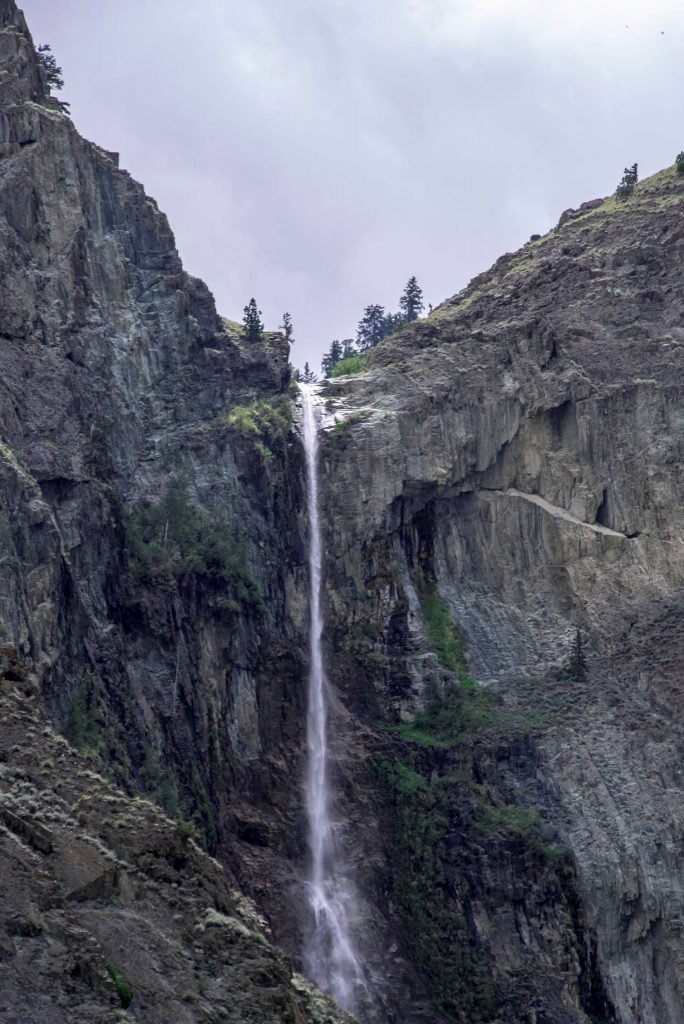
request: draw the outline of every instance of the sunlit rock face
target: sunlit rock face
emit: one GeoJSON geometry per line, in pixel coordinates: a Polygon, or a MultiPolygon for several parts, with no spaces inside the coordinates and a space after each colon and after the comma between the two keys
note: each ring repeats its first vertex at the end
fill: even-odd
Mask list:
{"type": "Polygon", "coordinates": [[[414,582],[417,569],[433,579],[465,638],[471,672],[501,695],[505,705],[538,719],[534,744],[540,758],[533,771],[515,765],[520,797],[532,800],[572,850],[578,865],[583,912],[596,937],[599,967],[620,1023],[679,1021],[682,994],[682,774],[682,582],[684,574],[684,365],[681,266],[684,249],[684,181],[671,168],[642,183],[624,204],[611,199],[570,212],[559,228],[499,262],[426,319],[385,341],[373,352],[368,373],[329,384],[329,406],[338,419],[328,444],[329,616],[343,634],[348,593],[360,593],[359,614],[374,621],[375,653],[396,652],[372,679],[380,698],[405,715],[420,701],[425,684],[423,641],[414,582]],[[568,671],[579,636],[586,670],[573,682],[568,671]],[[396,654],[403,651],[404,673],[398,673],[396,654]]]}

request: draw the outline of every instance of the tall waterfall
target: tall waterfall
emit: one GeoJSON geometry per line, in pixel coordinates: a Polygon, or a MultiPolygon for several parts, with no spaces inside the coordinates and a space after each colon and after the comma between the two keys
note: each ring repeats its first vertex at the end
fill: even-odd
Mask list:
{"type": "Polygon", "coordinates": [[[345,877],[336,849],[334,827],[330,813],[330,757],[328,727],[329,687],[324,671],[321,641],[323,622],[321,607],[321,574],[322,566],[321,533],[318,502],[318,428],[314,393],[306,386],[302,386],[303,416],[303,441],[306,455],[308,494],[310,596],[310,666],[307,725],[308,755],[306,778],[306,804],[311,858],[308,891],[313,923],[304,951],[305,970],[309,977],[348,1011],[353,1013],[358,1005],[358,998],[366,987],[363,972],[353,946],[351,927],[354,905],[353,891],[345,877]]]}

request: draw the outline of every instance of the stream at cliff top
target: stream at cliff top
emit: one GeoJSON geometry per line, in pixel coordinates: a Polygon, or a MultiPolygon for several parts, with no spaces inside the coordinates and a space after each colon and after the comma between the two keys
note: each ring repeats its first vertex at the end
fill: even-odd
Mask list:
{"type": "Polygon", "coordinates": [[[354,892],[347,879],[336,849],[334,825],[331,816],[330,768],[331,756],[328,740],[329,687],[324,668],[321,639],[323,627],[321,604],[322,548],[318,498],[318,427],[315,392],[304,384],[301,388],[303,412],[303,441],[306,457],[309,536],[310,610],[310,664],[307,723],[308,756],[306,774],[306,807],[309,833],[310,863],[307,891],[312,917],[312,926],[304,948],[305,971],[312,981],[334,998],[340,1006],[353,1014],[358,1007],[358,997],[368,988],[354,947],[351,925],[354,914],[354,892]]]}

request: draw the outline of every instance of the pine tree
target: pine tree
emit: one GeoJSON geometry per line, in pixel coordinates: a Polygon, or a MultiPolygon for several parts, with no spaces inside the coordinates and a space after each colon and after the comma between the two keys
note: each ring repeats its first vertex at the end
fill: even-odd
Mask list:
{"type": "Polygon", "coordinates": [[[366,307],[364,311],[364,315],[358,325],[357,332],[357,342],[360,350],[364,351],[378,344],[386,334],[385,325],[385,311],[383,306],[377,304],[366,307]]]}
{"type": "Polygon", "coordinates": [[[303,371],[300,377],[301,381],[306,384],[313,383],[317,382],[317,375],[310,368],[308,362],[305,362],[303,371]]]}
{"type": "Polygon", "coordinates": [[[402,313],[387,313],[384,318],[384,336],[388,336],[405,325],[407,321],[402,313]]]}
{"type": "Polygon", "coordinates": [[[412,276],[409,280],[399,301],[399,306],[405,322],[408,323],[412,322],[419,318],[424,308],[423,294],[415,276],[412,276]]]}
{"type": "MultiPolygon", "coordinates": [[[[63,73],[62,68],[58,66],[49,44],[42,44],[36,48],[36,56],[38,64],[43,73],[46,84],[50,90],[60,91],[64,87],[63,73]]],[[[69,113],[70,103],[57,99],[56,101],[61,111],[68,114],[69,113]]]]}
{"type": "Polygon", "coordinates": [[[586,679],[587,669],[580,630],[577,628],[575,637],[571,647],[569,661],[569,674],[571,678],[578,681],[586,679]]]}
{"type": "Polygon", "coordinates": [[[353,339],[344,339],[342,343],[343,349],[342,354],[342,358],[346,359],[358,354],[358,350],[357,350],[355,345],[353,339]]]}
{"type": "Polygon", "coordinates": [[[321,367],[323,375],[327,378],[329,378],[334,367],[343,357],[343,352],[342,343],[336,339],[332,341],[329,351],[322,357],[321,367]]]}
{"type": "Polygon", "coordinates": [[[249,343],[254,342],[260,342],[264,340],[264,330],[263,323],[261,319],[262,313],[257,307],[255,299],[253,297],[244,309],[242,335],[243,339],[249,343]]]}
{"type": "Polygon", "coordinates": [[[286,340],[292,342],[294,341],[292,320],[290,313],[286,312],[283,315],[282,323],[280,328],[284,333],[286,340]]]}

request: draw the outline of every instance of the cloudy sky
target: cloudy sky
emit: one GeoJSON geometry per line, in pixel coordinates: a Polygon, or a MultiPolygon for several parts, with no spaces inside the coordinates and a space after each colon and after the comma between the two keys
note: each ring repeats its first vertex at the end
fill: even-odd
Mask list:
{"type": "Polygon", "coordinates": [[[74,122],[84,136],[121,153],[121,161],[168,213],[186,269],[207,281],[223,314],[241,320],[244,305],[254,294],[269,328],[277,328],[284,310],[292,312],[295,328],[294,363],[317,363],[333,337],[351,337],[366,304],[378,302],[393,310],[408,276],[416,274],[427,299],[435,304],[457,291],[500,255],[555,224],[563,209],[613,191],[626,165],[638,161],[642,177],[672,162],[684,145],[681,65],[684,54],[684,4],[679,0],[572,0],[193,0],[115,0],[20,0],[36,42],[49,42],[62,67],[74,122]]]}

